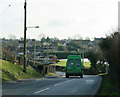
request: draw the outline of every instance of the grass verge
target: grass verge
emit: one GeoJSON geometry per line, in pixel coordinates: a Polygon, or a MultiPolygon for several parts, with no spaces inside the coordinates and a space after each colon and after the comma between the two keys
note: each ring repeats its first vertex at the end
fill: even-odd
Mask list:
{"type": "Polygon", "coordinates": [[[45,76],[58,76],[59,78],[59,75],[55,73],[49,73],[45,76]]]}
{"type": "MultiPolygon", "coordinates": [[[[61,61],[53,65],[57,65],[55,66],[61,66],[65,67],[66,65],[66,61],[68,60],[58,60],[61,61]]],[[[52,66],[53,64],[51,64],[52,66]]]]}
{"type": "Polygon", "coordinates": [[[2,72],[1,78],[2,76],[1,80],[2,78],[2,82],[10,81],[23,79],[27,79],[40,77],[43,75],[35,71],[32,67],[28,66],[27,69],[27,73],[25,73],[21,70],[23,70],[23,67],[21,65],[17,65],[4,60],[1,60],[0,58],[0,63],[3,63],[1,64],[0,65],[0,69],[2,72]]]}
{"type": "Polygon", "coordinates": [[[114,87],[113,82],[109,75],[104,75],[103,78],[100,89],[99,90],[97,94],[97,95],[111,97],[120,97],[120,90],[116,91],[112,91],[115,89],[115,85],[114,87]]]}

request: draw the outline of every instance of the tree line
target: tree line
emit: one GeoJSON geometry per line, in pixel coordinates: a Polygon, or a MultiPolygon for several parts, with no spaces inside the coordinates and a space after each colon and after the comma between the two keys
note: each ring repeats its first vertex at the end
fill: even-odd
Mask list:
{"type": "Polygon", "coordinates": [[[108,36],[99,43],[101,44],[99,44],[102,51],[103,58],[109,63],[109,71],[108,73],[112,80],[113,84],[114,85],[116,90],[120,90],[120,48],[119,50],[120,46],[120,32],[114,32],[114,33],[108,36]]]}

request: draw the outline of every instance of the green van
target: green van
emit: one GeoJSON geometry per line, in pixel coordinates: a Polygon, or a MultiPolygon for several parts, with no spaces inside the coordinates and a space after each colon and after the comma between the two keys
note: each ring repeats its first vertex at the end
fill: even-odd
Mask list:
{"type": "Polygon", "coordinates": [[[83,77],[83,70],[82,72],[83,66],[82,61],[80,56],[78,55],[68,55],[68,56],[66,64],[66,68],[65,72],[66,74],[66,78],[69,78],[69,76],[81,76],[82,79],[83,77]]]}

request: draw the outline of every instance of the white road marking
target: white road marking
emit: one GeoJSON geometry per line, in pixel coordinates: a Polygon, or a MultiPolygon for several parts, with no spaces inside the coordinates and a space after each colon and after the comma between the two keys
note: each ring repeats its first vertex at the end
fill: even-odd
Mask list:
{"type": "Polygon", "coordinates": [[[53,86],[57,86],[65,83],[68,82],[72,81],[73,80],[69,80],[62,83],[56,84],[53,86]]]}
{"type": "Polygon", "coordinates": [[[34,93],[37,94],[47,90],[51,88],[47,88],[36,92],[34,93]]]}
{"type": "Polygon", "coordinates": [[[53,86],[57,86],[61,84],[56,84],[53,86]]]}
{"type": "Polygon", "coordinates": [[[64,83],[60,83],[58,84],[53,85],[56,86],[63,84],[64,83]]]}
{"type": "Polygon", "coordinates": [[[65,82],[69,82],[73,80],[67,80],[69,81],[65,81],[65,82]]]}
{"type": "MultiPolygon", "coordinates": [[[[51,88],[47,88],[36,92],[33,93],[37,94],[50,89],[51,88]]],[[[53,86],[56,86],[64,84],[64,83],[72,81],[73,80],[69,80],[62,83],[56,84],[53,86]]]]}

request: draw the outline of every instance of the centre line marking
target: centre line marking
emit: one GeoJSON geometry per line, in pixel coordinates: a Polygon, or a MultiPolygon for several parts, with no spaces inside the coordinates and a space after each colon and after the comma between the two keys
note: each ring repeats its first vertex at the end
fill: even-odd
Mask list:
{"type": "Polygon", "coordinates": [[[39,93],[47,90],[51,88],[47,88],[36,92],[34,93],[37,94],[39,93]]]}
{"type": "Polygon", "coordinates": [[[64,83],[60,83],[58,84],[53,85],[56,86],[63,84],[64,83]]]}
{"type": "Polygon", "coordinates": [[[67,80],[69,81],[64,81],[66,82],[70,82],[72,80],[67,80]]]}
{"type": "Polygon", "coordinates": [[[56,86],[64,84],[64,83],[72,81],[73,80],[69,80],[62,83],[56,84],[53,86],[56,86]]]}

